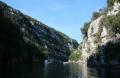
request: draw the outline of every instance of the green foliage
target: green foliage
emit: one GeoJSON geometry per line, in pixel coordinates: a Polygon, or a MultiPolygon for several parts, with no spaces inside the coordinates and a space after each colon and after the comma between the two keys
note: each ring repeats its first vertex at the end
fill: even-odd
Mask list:
{"type": "Polygon", "coordinates": [[[101,20],[101,25],[106,27],[109,31],[110,36],[114,36],[116,33],[120,33],[120,12],[118,14],[111,16],[109,16],[105,15],[101,20]]]}
{"type": "Polygon", "coordinates": [[[52,28],[51,28],[44,24],[29,16],[25,15],[19,11],[10,7],[5,4],[1,2],[0,8],[1,12],[0,22],[1,26],[0,36],[1,34],[0,43],[1,43],[0,48],[0,60],[3,59],[3,63],[5,60],[6,62],[9,61],[15,60],[15,62],[23,61],[27,62],[27,61],[31,62],[34,61],[38,61],[43,60],[48,56],[52,54],[54,54],[55,51],[55,58],[57,57],[61,57],[61,59],[63,62],[62,58],[68,59],[69,54],[70,56],[71,51],[69,47],[68,43],[72,45],[74,49],[78,47],[78,45],[77,41],[73,40],[63,33],[56,30],[52,28]],[[56,55],[56,54],[57,52],[59,56],[56,55]]]}
{"type": "Polygon", "coordinates": [[[95,39],[94,43],[99,43],[101,40],[101,34],[99,32],[95,34],[96,39],[95,39]]]}
{"type": "Polygon", "coordinates": [[[112,10],[113,8],[114,3],[116,2],[120,2],[120,0],[107,0],[107,8],[108,10],[112,10]]]}
{"type": "Polygon", "coordinates": [[[79,50],[75,50],[74,53],[73,51],[69,57],[70,60],[72,61],[76,61],[80,60],[81,52],[79,50]]]}
{"type": "Polygon", "coordinates": [[[96,19],[100,16],[101,16],[101,12],[103,11],[99,12],[94,12],[92,18],[90,22],[88,22],[84,23],[84,25],[82,29],[81,27],[81,31],[84,37],[87,37],[88,29],[90,25],[91,21],[95,20],[96,19]]]}
{"type": "Polygon", "coordinates": [[[100,61],[101,51],[101,46],[98,44],[96,47],[96,52],[95,57],[97,61],[100,61]]]}
{"type": "Polygon", "coordinates": [[[100,53],[100,49],[101,49],[100,45],[97,45],[96,49],[96,53],[100,53]]]}
{"type": "Polygon", "coordinates": [[[23,40],[23,32],[22,34],[18,25],[14,24],[14,22],[10,21],[12,20],[4,17],[1,17],[0,20],[1,26],[0,33],[1,37],[0,40],[1,38],[0,44],[1,42],[0,47],[3,47],[1,48],[0,49],[0,55],[1,59],[0,57],[1,62],[19,62],[30,63],[34,60],[35,60],[34,58],[38,59],[38,62],[42,62],[44,60],[47,53],[42,52],[42,51],[46,51],[46,50],[42,48],[38,48],[40,47],[38,46],[33,42],[29,41],[31,42],[28,42],[28,43],[23,40]]]}
{"type": "Polygon", "coordinates": [[[117,0],[107,0],[107,4],[109,8],[110,7],[113,6],[116,1],[119,1],[117,0]]]}
{"type": "Polygon", "coordinates": [[[108,10],[109,9],[105,7],[101,9],[99,9],[99,11],[101,14],[102,15],[106,14],[108,10]]]}
{"type": "Polygon", "coordinates": [[[97,19],[101,14],[100,12],[93,12],[92,19],[93,20],[97,19]]]}
{"type": "Polygon", "coordinates": [[[103,26],[101,24],[98,29],[98,33],[96,33],[96,38],[95,43],[101,42],[101,35],[103,28],[103,26]]]}
{"type": "Polygon", "coordinates": [[[84,25],[82,29],[81,27],[81,31],[85,38],[87,35],[88,29],[90,25],[91,22],[88,22],[84,23],[84,25]]]}

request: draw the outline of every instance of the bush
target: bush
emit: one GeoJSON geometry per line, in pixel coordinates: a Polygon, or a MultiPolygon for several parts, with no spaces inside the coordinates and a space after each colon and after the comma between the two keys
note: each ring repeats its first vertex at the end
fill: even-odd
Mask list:
{"type": "Polygon", "coordinates": [[[109,8],[105,7],[101,9],[99,9],[99,11],[101,14],[102,15],[106,14],[108,10],[108,9],[109,8]]]}
{"type": "Polygon", "coordinates": [[[96,32],[96,40],[94,42],[96,43],[101,42],[101,34],[103,30],[103,25],[99,25],[98,32],[97,34],[96,32]]]}
{"type": "Polygon", "coordinates": [[[101,20],[101,25],[106,27],[109,31],[108,34],[109,32],[110,36],[115,36],[116,33],[120,33],[120,11],[117,15],[109,16],[105,15],[101,20]]]}
{"type": "Polygon", "coordinates": [[[97,45],[96,49],[96,53],[100,53],[101,46],[99,45],[97,45]]]}
{"type": "Polygon", "coordinates": [[[107,6],[110,7],[114,5],[115,1],[119,1],[117,0],[107,0],[107,6]]]}
{"type": "Polygon", "coordinates": [[[85,38],[87,35],[88,29],[90,25],[91,22],[88,22],[84,23],[84,25],[82,29],[81,27],[81,31],[85,38]]]}
{"type": "Polygon", "coordinates": [[[119,0],[107,0],[107,6],[108,8],[107,9],[111,11],[113,8],[114,3],[116,2],[120,2],[119,0]]]}
{"type": "Polygon", "coordinates": [[[73,51],[69,57],[70,60],[72,61],[76,61],[80,60],[81,52],[79,50],[75,50],[74,53],[73,51]]]}
{"type": "Polygon", "coordinates": [[[97,19],[101,14],[100,12],[93,12],[92,19],[93,20],[97,19]]]}
{"type": "MultiPolygon", "coordinates": [[[[91,21],[89,22],[84,23],[84,25],[82,29],[81,27],[81,31],[84,37],[87,37],[88,33],[87,35],[88,31],[88,29],[90,25],[91,21]]],[[[94,20],[98,18],[101,14],[100,12],[94,12],[92,18],[92,20],[94,20]]]]}

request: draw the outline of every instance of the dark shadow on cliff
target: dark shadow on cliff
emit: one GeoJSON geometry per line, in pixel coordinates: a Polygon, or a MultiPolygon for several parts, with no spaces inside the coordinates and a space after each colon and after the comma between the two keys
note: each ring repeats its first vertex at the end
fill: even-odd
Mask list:
{"type": "Polygon", "coordinates": [[[22,62],[29,63],[34,61],[34,56],[36,56],[39,60],[39,62],[45,58],[44,54],[40,54],[42,53],[38,50],[38,48],[31,44],[27,43],[25,43],[23,39],[23,35],[20,31],[20,30],[19,26],[18,26],[10,21],[10,19],[6,18],[5,18],[1,16],[0,19],[0,63],[7,63],[22,62]]]}
{"type": "Polygon", "coordinates": [[[94,66],[98,65],[99,66],[104,65],[102,66],[107,65],[107,66],[112,65],[120,65],[120,39],[115,39],[115,40],[107,42],[105,45],[101,46],[100,47],[99,53],[98,51],[96,54],[95,54],[89,57],[88,61],[87,59],[88,63],[88,66],[94,66]]]}

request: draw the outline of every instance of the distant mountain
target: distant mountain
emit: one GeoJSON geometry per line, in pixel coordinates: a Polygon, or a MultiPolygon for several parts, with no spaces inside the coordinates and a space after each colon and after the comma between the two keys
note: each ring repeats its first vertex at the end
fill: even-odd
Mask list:
{"type": "Polygon", "coordinates": [[[27,63],[36,62],[41,62],[45,59],[48,59],[48,57],[59,60],[63,61],[67,61],[70,54],[71,54],[72,50],[72,49],[76,49],[78,46],[78,45],[77,41],[70,38],[66,35],[65,34],[47,26],[39,21],[36,20],[29,16],[22,13],[18,10],[14,9],[6,4],[0,1],[0,62],[23,62],[27,63]]]}

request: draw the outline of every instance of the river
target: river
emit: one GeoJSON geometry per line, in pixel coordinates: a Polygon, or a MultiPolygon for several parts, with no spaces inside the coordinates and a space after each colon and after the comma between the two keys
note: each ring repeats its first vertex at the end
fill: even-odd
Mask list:
{"type": "Polygon", "coordinates": [[[40,64],[5,64],[0,65],[0,78],[120,78],[120,69],[119,65],[118,67],[106,67],[92,68],[88,67],[84,64],[72,63],[58,63],[54,62],[56,63],[46,63],[42,65],[40,64]]]}

